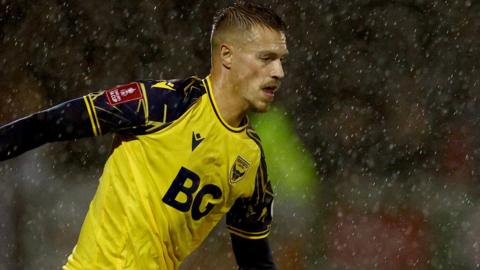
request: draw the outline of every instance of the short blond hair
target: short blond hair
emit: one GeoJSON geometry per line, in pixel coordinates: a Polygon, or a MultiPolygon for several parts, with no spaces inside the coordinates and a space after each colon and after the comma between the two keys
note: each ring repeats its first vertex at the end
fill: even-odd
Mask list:
{"type": "Polygon", "coordinates": [[[232,6],[219,10],[213,20],[211,36],[211,47],[212,49],[218,46],[219,44],[218,38],[221,33],[238,30],[243,31],[247,31],[258,25],[262,26],[281,32],[285,33],[287,27],[284,21],[272,9],[259,5],[242,1],[238,1],[232,6]]]}

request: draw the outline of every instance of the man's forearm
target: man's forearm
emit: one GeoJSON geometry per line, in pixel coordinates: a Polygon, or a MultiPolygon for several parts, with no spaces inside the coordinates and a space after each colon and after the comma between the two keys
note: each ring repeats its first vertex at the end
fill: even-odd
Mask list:
{"type": "Polygon", "coordinates": [[[275,270],[276,268],[274,263],[269,245],[267,238],[257,240],[253,240],[247,239],[231,234],[232,245],[236,259],[238,265],[240,270],[275,270]]]}
{"type": "Polygon", "coordinates": [[[71,139],[85,137],[93,135],[89,121],[88,114],[82,98],[66,102],[44,111],[33,114],[0,127],[0,160],[4,160],[12,158],[48,142],[59,141],[63,141],[71,139]]]}

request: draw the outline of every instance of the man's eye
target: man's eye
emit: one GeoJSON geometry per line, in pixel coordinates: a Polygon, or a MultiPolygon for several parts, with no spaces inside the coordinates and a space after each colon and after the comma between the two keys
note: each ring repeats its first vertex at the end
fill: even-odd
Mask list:
{"type": "Polygon", "coordinates": [[[265,62],[271,61],[270,60],[271,58],[267,56],[268,57],[260,57],[260,59],[265,62]]]}

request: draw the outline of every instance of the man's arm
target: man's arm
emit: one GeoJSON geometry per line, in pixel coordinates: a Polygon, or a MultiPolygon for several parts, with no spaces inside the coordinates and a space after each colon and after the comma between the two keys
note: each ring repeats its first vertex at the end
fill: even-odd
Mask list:
{"type": "Polygon", "coordinates": [[[272,270],[276,269],[274,262],[273,262],[271,250],[269,246],[268,239],[266,238],[255,240],[244,238],[231,233],[231,239],[232,245],[236,260],[240,270],[272,270]]]}
{"type": "Polygon", "coordinates": [[[87,110],[86,109],[83,98],[79,98],[63,103],[44,111],[39,112],[0,127],[0,161],[12,158],[48,142],[70,140],[70,139],[86,137],[93,135],[87,110]]]}
{"type": "Polygon", "coordinates": [[[50,142],[63,141],[106,134],[112,131],[124,130],[144,125],[146,120],[144,104],[145,95],[140,88],[140,84],[135,82],[107,90],[89,94],[83,97],[68,101],[51,108],[12,122],[0,128],[0,161],[15,157],[25,152],[50,142]],[[119,91],[123,91],[123,97],[119,91]]]}
{"type": "Polygon", "coordinates": [[[62,141],[93,136],[100,136],[112,132],[127,134],[144,134],[158,128],[163,127],[165,123],[175,120],[196,100],[203,94],[202,90],[193,87],[194,83],[201,83],[199,79],[193,77],[185,80],[167,81],[154,80],[135,82],[117,86],[113,88],[89,94],[83,97],[66,102],[49,109],[29,116],[0,127],[0,161],[12,158],[48,142],[62,141]]]}
{"type": "Polygon", "coordinates": [[[249,197],[238,198],[227,214],[227,228],[230,232],[233,250],[238,264],[241,270],[266,269],[276,269],[267,238],[271,230],[272,214],[272,207],[274,196],[271,184],[268,177],[265,159],[258,137],[252,129],[247,131],[253,140],[259,144],[261,152],[260,164],[257,171],[255,179],[255,187],[252,195],[249,197]]]}

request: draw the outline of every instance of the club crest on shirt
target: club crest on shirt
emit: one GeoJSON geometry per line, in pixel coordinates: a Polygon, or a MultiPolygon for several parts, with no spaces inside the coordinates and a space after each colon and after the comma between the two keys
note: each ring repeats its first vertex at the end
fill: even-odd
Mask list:
{"type": "Polygon", "coordinates": [[[239,155],[236,159],[230,171],[229,180],[229,184],[233,184],[241,180],[244,176],[249,167],[250,164],[243,158],[239,155]]]}
{"type": "Polygon", "coordinates": [[[137,84],[139,83],[129,83],[131,84],[122,85],[105,91],[105,94],[110,105],[114,106],[120,104],[131,101],[136,100],[143,99],[143,95],[139,85],[137,84]]]}

